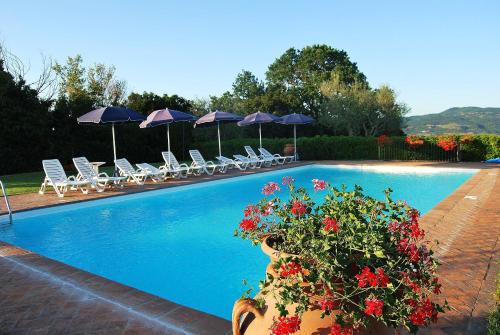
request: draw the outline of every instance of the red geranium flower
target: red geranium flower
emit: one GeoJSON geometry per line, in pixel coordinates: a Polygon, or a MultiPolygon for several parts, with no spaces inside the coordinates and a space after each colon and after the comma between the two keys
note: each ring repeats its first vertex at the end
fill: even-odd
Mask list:
{"type": "Polygon", "coordinates": [[[331,335],[351,335],[353,334],[353,330],[352,327],[348,326],[343,326],[339,324],[335,323],[334,323],[331,328],[331,335]]]}
{"type": "Polygon", "coordinates": [[[319,301],[320,308],[324,311],[332,311],[335,307],[335,303],[332,296],[324,296],[320,302],[319,301]]]}
{"type": "Polygon", "coordinates": [[[273,335],[287,335],[292,334],[300,330],[301,319],[297,316],[291,316],[287,317],[279,316],[278,320],[274,320],[274,322],[270,329],[273,335]]]}
{"type": "Polygon", "coordinates": [[[242,230],[245,231],[253,230],[257,228],[257,225],[255,221],[251,219],[243,219],[240,223],[240,225],[239,225],[242,230]]]}
{"type": "Polygon", "coordinates": [[[364,287],[368,284],[373,287],[376,287],[378,283],[377,276],[368,268],[370,267],[365,266],[362,271],[361,274],[356,275],[355,278],[358,279],[358,286],[360,287],[364,287]]]}
{"type": "Polygon", "coordinates": [[[423,299],[419,302],[413,300],[409,300],[408,305],[414,308],[413,309],[409,317],[411,323],[417,326],[421,326],[426,325],[429,321],[436,322],[437,320],[437,312],[434,307],[430,300],[428,299],[423,299]]]}
{"type": "Polygon", "coordinates": [[[315,191],[324,190],[326,189],[326,181],[317,179],[313,179],[312,181],[313,185],[315,191]]]}
{"type": "Polygon", "coordinates": [[[336,219],[327,217],[325,218],[324,218],[322,222],[324,226],[324,230],[327,232],[332,231],[336,233],[337,231],[338,233],[338,225],[336,219]]]}
{"type": "Polygon", "coordinates": [[[385,272],[383,268],[378,268],[377,271],[377,278],[378,286],[381,287],[387,287],[388,282],[389,284],[389,279],[385,274],[385,272]]]}
{"type": "Polygon", "coordinates": [[[433,293],[437,295],[441,294],[441,287],[442,285],[438,283],[438,278],[434,278],[433,281],[434,288],[433,289],[433,293]]]}
{"type": "Polygon", "coordinates": [[[262,193],[265,195],[270,195],[277,191],[280,191],[280,189],[279,185],[275,182],[267,182],[269,183],[265,184],[262,190],[262,193]]]}
{"type": "Polygon", "coordinates": [[[297,274],[302,272],[302,267],[298,264],[292,261],[286,264],[282,264],[280,268],[281,272],[280,273],[281,276],[286,278],[297,274]]]}
{"type": "Polygon", "coordinates": [[[259,208],[257,206],[253,205],[249,205],[245,208],[244,212],[244,216],[247,217],[249,217],[254,215],[258,213],[259,213],[259,208]]]}
{"type": "Polygon", "coordinates": [[[289,185],[293,183],[294,181],[294,179],[290,176],[283,176],[282,179],[282,185],[289,185]]]}
{"type": "Polygon", "coordinates": [[[291,211],[294,215],[299,216],[305,214],[307,209],[306,205],[302,202],[298,200],[294,200],[292,203],[292,207],[291,211]]]}
{"type": "Polygon", "coordinates": [[[365,314],[372,316],[374,315],[378,317],[382,316],[383,310],[384,302],[381,300],[375,298],[369,299],[371,298],[367,298],[366,300],[365,298],[365,308],[364,310],[365,314]]]}

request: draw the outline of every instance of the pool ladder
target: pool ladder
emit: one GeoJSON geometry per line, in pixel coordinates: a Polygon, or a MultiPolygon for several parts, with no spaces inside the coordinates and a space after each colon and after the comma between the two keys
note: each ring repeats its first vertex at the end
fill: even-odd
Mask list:
{"type": "Polygon", "coordinates": [[[10,223],[12,223],[12,212],[8,197],[3,183],[0,179],[0,185],[2,192],[3,197],[5,201],[6,207],[8,212],[9,218],[10,223]]]}

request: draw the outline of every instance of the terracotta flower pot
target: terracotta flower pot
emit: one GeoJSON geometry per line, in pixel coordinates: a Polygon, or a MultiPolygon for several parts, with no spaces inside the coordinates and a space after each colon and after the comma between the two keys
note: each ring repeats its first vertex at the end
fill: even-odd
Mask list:
{"type": "Polygon", "coordinates": [[[289,143],[290,144],[285,144],[283,152],[285,156],[293,156],[294,152],[294,145],[289,143]]]}
{"type": "MultiPolygon", "coordinates": [[[[255,298],[263,298],[265,301],[265,306],[261,309],[257,307],[257,301],[254,299],[243,299],[236,301],[233,310],[232,321],[233,331],[233,335],[263,335],[270,334],[270,327],[279,316],[279,312],[276,308],[276,299],[270,291],[267,295],[258,294],[255,298]],[[241,316],[246,315],[242,323],[240,324],[241,316]]],[[[325,335],[330,334],[330,327],[332,323],[332,316],[321,319],[322,310],[318,307],[310,311],[305,312],[301,318],[300,331],[293,334],[302,335],[308,334],[321,335],[325,335]]],[[[270,257],[270,262],[265,271],[275,276],[279,276],[271,265],[280,258],[285,258],[293,255],[277,251],[269,246],[266,238],[261,246],[264,253],[270,257]]],[[[291,305],[286,308],[290,313],[290,315],[294,315],[295,305],[291,305]]]]}
{"type": "MultiPolygon", "coordinates": [[[[279,312],[275,306],[277,301],[270,291],[266,296],[261,293],[257,294],[256,298],[263,298],[266,304],[261,308],[257,307],[257,299],[241,299],[235,302],[232,315],[232,323],[233,335],[264,335],[271,334],[270,328],[274,322],[279,316],[279,312]]],[[[319,306],[302,314],[300,328],[294,335],[329,335],[333,321],[337,312],[333,311],[330,316],[321,317],[322,311],[319,306]]],[[[275,276],[279,276],[271,265],[280,258],[284,258],[292,256],[292,255],[277,251],[269,246],[266,239],[262,243],[261,247],[264,253],[270,257],[270,262],[265,271],[275,276]]],[[[374,322],[370,329],[357,330],[353,334],[360,335],[385,335],[394,334],[394,329],[389,328],[378,322],[374,322]]],[[[296,305],[291,305],[286,307],[290,315],[294,315],[296,305]]],[[[319,297],[312,296],[311,301],[319,301],[319,297]]],[[[301,284],[306,286],[310,284],[305,283],[301,284]]]]}

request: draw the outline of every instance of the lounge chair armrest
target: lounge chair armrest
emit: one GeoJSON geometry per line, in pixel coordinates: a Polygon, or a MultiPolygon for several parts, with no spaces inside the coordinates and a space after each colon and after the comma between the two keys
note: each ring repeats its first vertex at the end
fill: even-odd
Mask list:
{"type": "Polygon", "coordinates": [[[216,164],[212,161],[206,161],[206,163],[205,161],[206,165],[212,165],[216,166],[218,164],[216,164]]]}
{"type": "Polygon", "coordinates": [[[180,163],[179,166],[180,167],[181,167],[189,169],[190,168],[188,164],[184,163],[180,163]]]}
{"type": "Polygon", "coordinates": [[[109,178],[109,176],[106,172],[102,172],[98,174],[98,178],[109,178]]]}

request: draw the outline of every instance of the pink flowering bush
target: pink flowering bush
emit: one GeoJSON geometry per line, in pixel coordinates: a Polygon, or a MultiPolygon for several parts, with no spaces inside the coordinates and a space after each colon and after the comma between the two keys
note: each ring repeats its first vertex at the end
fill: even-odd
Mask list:
{"type": "Polygon", "coordinates": [[[338,189],[321,180],[312,180],[313,192],[324,194],[323,201],[319,203],[314,202],[305,188],[295,188],[293,177],[283,177],[281,185],[275,182],[267,183],[262,191],[266,197],[256,204],[249,205],[244,211],[244,216],[235,234],[256,244],[265,243],[284,254],[272,265],[276,275],[270,274],[259,284],[263,294],[272,292],[277,299],[277,308],[280,312],[269,332],[273,335],[292,334],[300,329],[301,315],[312,308],[321,308],[323,317],[331,318],[331,334],[351,334],[356,330],[377,321],[394,328],[403,327],[412,332],[437,320],[438,316],[448,306],[435,303],[433,299],[440,291],[441,285],[436,275],[438,263],[433,257],[433,252],[428,248],[424,233],[419,224],[419,212],[405,202],[391,200],[391,189],[385,190],[385,201],[380,201],[363,194],[361,187],[356,186],[350,191],[344,186],[338,189]],[[278,197],[281,187],[288,188],[289,197],[278,197]],[[286,306],[296,305],[293,313],[289,313],[286,306]]]}

